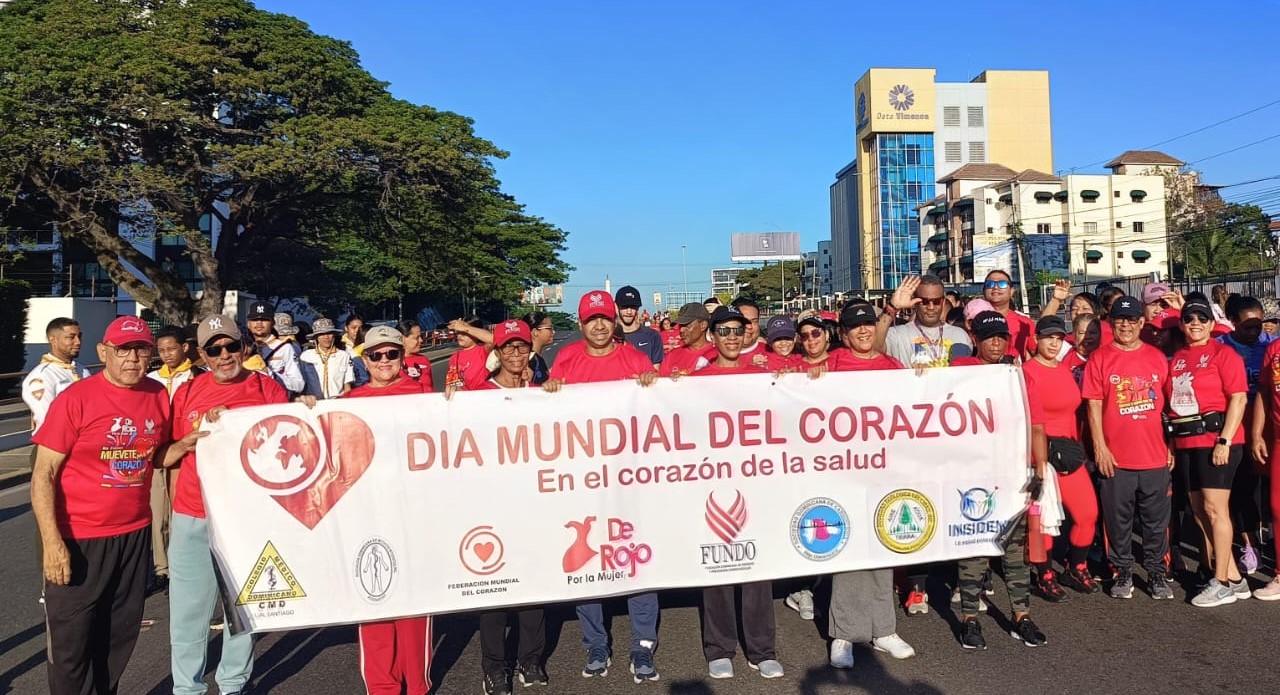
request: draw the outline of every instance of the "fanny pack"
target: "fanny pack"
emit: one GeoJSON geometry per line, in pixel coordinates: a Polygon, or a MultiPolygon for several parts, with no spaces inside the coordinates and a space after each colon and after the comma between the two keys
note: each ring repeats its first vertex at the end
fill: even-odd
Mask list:
{"type": "Polygon", "coordinates": [[[1048,437],[1048,463],[1059,473],[1064,475],[1072,473],[1084,464],[1085,454],[1083,446],[1078,442],[1069,438],[1057,437],[1048,437]]]}
{"type": "Polygon", "coordinates": [[[1184,417],[1172,418],[1165,416],[1165,428],[1167,434],[1176,438],[1183,438],[1221,432],[1225,422],[1225,415],[1221,412],[1207,412],[1184,417]]]}

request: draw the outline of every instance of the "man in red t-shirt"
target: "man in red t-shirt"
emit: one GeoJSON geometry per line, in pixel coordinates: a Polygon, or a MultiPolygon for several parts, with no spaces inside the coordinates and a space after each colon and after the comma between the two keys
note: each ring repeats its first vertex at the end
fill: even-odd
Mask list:
{"type": "Polygon", "coordinates": [[[681,345],[667,352],[659,369],[660,376],[670,376],[688,374],[695,370],[699,361],[708,350],[707,334],[709,315],[702,303],[683,304],[674,322],[679,326],[681,345]]]}
{"type": "Polygon", "coordinates": [[[1114,301],[1109,316],[1114,336],[1113,342],[1096,349],[1085,366],[1081,395],[1088,403],[1088,415],[1101,485],[1101,506],[1108,543],[1109,560],[1117,572],[1110,596],[1125,599],[1132,597],[1134,560],[1131,541],[1135,520],[1139,522],[1143,543],[1143,565],[1147,571],[1149,591],[1154,599],[1174,598],[1167,581],[1166,556],[1169,550],[1168,530],[1172,507],[1169,495],[1171,455],[1166,442],[1161,415],[1165,407],[1164,387],[1169,367],[1162,352],[1141,340],[1145,309],[1137,298],[1126,296],[1114,301]]]}
{"type": "MultiPolygon", "coordinates": [[[[579,326],[584,340],[566,346],[559,353],[542,388],[549,392],[558,392],[566,384],[634,380],[643,386],[649,386],[656,382],[658,375],[648,357],[629,344],[615,342],[613,338],[617,319],[617,309],[613,298],[608,292],[597,290],[586,293],[580,300],[578,310],[579,326]]],[[[659,676],[653,661],[653,651],[656,647],[659,607],[656,593],[649,592],[628,597],[628,606],[632,629],[630,660],[635,682],[657,680],[659,676]]],[[[578,605],[576,609],[588,654],[586,664],[582,672],[584,677],[605,677],[610,663],[608,634],[605,629],[602,605],[598,601],[578,605]]]]}
{"type": "Polygon", "coordinates": [[[31,483],[31,502],[42,546],[49,688],[52,693],[114,693],[134,648],[139,633],[151,560],[148,542],[151,522],[150,487],[153,465],[167,455],[176,458],[195,445],[195,436],[170,446],[170,403],[165,386],[145,376],[155,341],[145,321],[127,315],[111,322],[96,350],[104,368],[103,372],[73,383],[55,399],[33,440],[36,450],[31,483]]]}
{"type": "MultiPolygon", "coordinates": [[[[193,449],[180,459],[181,470],[172,503],[173,515],[170,544],[170,631],[173,689],[174,695],[202,695],[208,690],[204,680],[209,627],[217,598],[217,581],[210,553],[208,525],[199,474],[200,465],[223,465],[227,462],[198,460],[193,449]]],[[[204,421],[214,422],[229,408],[288,402],[288,395],[277,382],[259,372],[243,369],[245,355],[241,333],[231,317],[214,315],[201,319],[197,331],[198,346],[208,371],[183,384],[173,396],[173,435],[179,438],[200,430],[204,421]]],[[[241,693],[247,686],[253,666],[253,638],[249,632],[223,634],[221,657],[215,678],[221,693],[241,693]]],[[[314,405],[314,397],[304,396],[299,398],[314,405]]]]}
{"type": "MultiPolygon", "coordinates": [[[[1271,343],[1265,352],[1259,374],[1252,421],[1249,425],[1251,430],[1252,452],[1256,460],[1262,463],[1270,479],[1270,504],[1273,520],[1280,520],[1280,473],[1276,469],[1276,455],[1280,450],[1280,441],[1275,437],[1280,436],[1280,339],[1271,343]],[[1267,438],[1268,430],[1272,436],[1267,438]]],[[[1272,582],[1252,593],[1254,597],[1266,601],[1280,600],[1280,572],[1277,572],[1272,582]]],[[[1280,537],[1275,537],[1276,548],[1280,549],[1280,537]]]]}

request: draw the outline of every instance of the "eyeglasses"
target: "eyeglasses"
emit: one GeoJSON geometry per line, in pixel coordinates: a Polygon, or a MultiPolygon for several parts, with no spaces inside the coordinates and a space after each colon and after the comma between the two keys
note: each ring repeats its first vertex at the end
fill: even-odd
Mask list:
{"type": "Polygon", "coordinates": [[[921,305],[926,306],[937,306],[942,304],[946,301],[945,297],[939,297],[935,298],[920,298],[921,305]]]}
{"type": "Polygon", "coordinates": [[[817,330],[813,330],[811,331],[800,331],[799,334],[802,338],[806,340],[823,338],[827,337],[825,331],[817,330]]]}
{"type": "Polygon", "coordinates": [[[243,345],[238,341],[233,342],[206,346],[204,351],[208,357],[217,358],[221,356],[225,350],[229,354],[236,354],[241,352],[243,345]]]}
{"type": "Polygon", "coordinates": [[[1141,320],[1140,318],[1132,317],[1121,317],[1111,316],[1112,320],[1117,324],[1138,324],[1141,320]]]}
{"type": "Polygon", "coordinates": [[[381,351],[364,353],[364,356],[374,363],[386,361],[393,361],[397,360],[401,357],[402,351],[398,349],[392,349],[381,351]]]}
{"type": "Polygon", "coordinates": [[[714,329],[715,334],[720,337],[739,336],[739,337],[744,336],[746,330],[744,326],[735,327],[723,326],[719,326],[714,329]]]}
{"type": "Polygon", "coordinates": [[[1006,289],[1010,288],[1011,284],[1010,280],[989,280],[984,283],[984,289],[1006,289]]]}
{"type": "Polygon", "coordinates": [[[499,347],[499,352],[503,355],[509,356],[518,354],[521,355],[528,355],[531,351],[531,346],[525,343],[509,343],[499,347]]]}
{"type": "Polygon", "coordinates": [[[555,327],[551,325],[547,325],[545,326],[538,326],[533,330],[541,330],[554,331],[555,327]]]}
{"type": "Polygon", "coordinates": [[[1213,322],[1211,319],[1200,314],[1196,314],[1192,313],[1182,319],[1184,324],[1209,324],[1213,322]]]}
{"type": "Polygon", "coordinates": [[[119,346],[108,345],[113,351],[116,358],[124,358],[132,355],[136,355],[140,357],[144,357],[149,356],[152,352],[152,347],[147,345],[141,345],[119,346]]]}

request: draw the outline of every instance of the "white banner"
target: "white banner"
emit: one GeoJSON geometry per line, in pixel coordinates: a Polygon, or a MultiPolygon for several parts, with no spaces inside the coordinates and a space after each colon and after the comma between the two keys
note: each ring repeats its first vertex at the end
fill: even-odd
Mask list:
{"type": "Polygon", "coordinates": [[[228,411],[197,448],[214,550],[238,624],[258,632],[514,605],[571,601],[655,589],[715,585],[999,554],[994,538],[1025,502],[1029,429],[1020,370],[1009,365],[932,370],[920,377],[908,371],[833,373],[815,381],[802,374],[689,377],[644,388],[630,382],[570,386],[555,395],[532,389],[459,393],[450,403],[439,394],[323,401],[312,411],[298,404],[228,411]]]}

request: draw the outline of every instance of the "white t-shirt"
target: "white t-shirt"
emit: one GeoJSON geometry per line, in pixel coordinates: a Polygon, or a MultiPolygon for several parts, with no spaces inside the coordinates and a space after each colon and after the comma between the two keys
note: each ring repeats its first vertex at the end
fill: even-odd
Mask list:
{"type": "Polygon", "coordinates": [[[917,366],[936,367],[949,366],[952,359],[972,355],[973,348],[966,330],[945,323],[935,327],[924,327],[913,321],[909,324],[893,326],[888,330],[885,342],[885,352],[908,368],[917,366]]]}
{"type": "Polygon", "coordinates": [[[74,361],[65,363],[47,353],[41,358],[41,362],[27,374],[21,385],[21,394],[24,401],[31,411],[33,424],[33,435],[42,424],[55,397],[73,383],[81,379],[89,376],[89,372],[74,361]]]}

